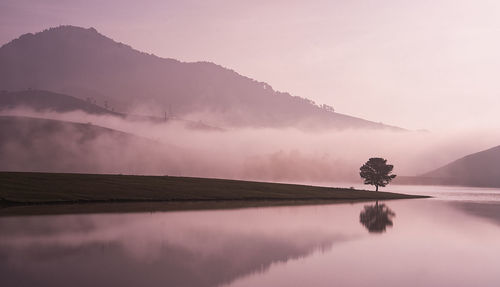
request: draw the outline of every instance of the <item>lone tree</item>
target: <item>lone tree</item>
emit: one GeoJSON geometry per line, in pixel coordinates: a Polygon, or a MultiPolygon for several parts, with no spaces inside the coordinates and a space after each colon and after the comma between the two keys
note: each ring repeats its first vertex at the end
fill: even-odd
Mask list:
{"type": "Polygon", "coordinates": [[[386,159],[380,158],[370,158],[364,165],[360,167],[360,175],[364,180],[364,184],[369,184],[375,186],[377,192],[379,186],[384,187],[393,179],[397,176],[391,173],[393,169],[393,165],[388,165],[386,159]]]}

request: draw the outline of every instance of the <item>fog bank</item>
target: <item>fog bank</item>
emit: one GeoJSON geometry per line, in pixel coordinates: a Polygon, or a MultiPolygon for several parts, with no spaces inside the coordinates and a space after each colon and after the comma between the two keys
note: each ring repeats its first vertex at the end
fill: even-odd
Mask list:
{"type": "Polygon", "coordinates": [[[395,165],[394,172],[400,175],[417,175],[438,167],[465,155],[500,144],[500,135],[481,130],[444,133],[418,132],[396,132],[380,130],[351,130],[320,132],[308,132],[292,128],[282,129],[236,129],[221,131],[190,130],[183,121],[155,122],[133,121],[117,117],[92,115],[81,112],[59,113],[43,113],[22,109],[2,111],[0,115],[24,116],[87,124],[76,128],[70,125],[54,127],[51,123],[35,126],[28,124],[21,125],[12,130],[2,129],[0,138],[1,170],[139,174],[194,176],[304,183],[359,182],[358,168],[370,157],[383,157],[395,165]],[[125,134],[98,128],[103,127],[126,133],[125,134]]]}

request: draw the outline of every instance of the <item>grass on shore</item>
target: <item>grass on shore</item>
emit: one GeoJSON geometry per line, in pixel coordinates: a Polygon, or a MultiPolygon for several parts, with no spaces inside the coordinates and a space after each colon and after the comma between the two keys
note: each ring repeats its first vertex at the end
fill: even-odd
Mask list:
{"type": "Polygon", "coordinates": [[[290,200],[294,201],[313,200],[376,200],[414,198],[423,197],[386,192],[376,192],[372,191],[302,185],[202,178],[183,177],[87,174],[50,173],[15,172],[0,172],[0,200],[4,205],[27,204],[87,203],[109,202],[188,201],[256,201],[290,200]]]}

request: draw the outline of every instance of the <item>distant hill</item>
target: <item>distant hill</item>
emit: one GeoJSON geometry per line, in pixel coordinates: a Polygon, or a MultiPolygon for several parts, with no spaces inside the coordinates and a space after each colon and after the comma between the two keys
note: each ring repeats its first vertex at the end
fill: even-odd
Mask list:
{"type": "Polygon", "coordinates": [[[409,177],[403,178],[396,182],[404,184],[426,184],[449,185],[478,186],[476,187],[500,187],[500,145],[496,147],[466,156],[435,170],[428,172],[417,177],[409,177]]]}
{"type": "Polygon", "coordinates": [[[36,118],[20,116],[0,116],[0,142],[3,143],[11,139],[16,139],[23,142],[32,147],[36,147],[36,140],[42,137],[54,136],[54,133],[67,132],[71,131],[80,136],[78,141],[83,142],[94,139],[99,136],[104,134],[114,136],[118,139],[123,140],[130,138],[140,138],[127,133],[111,129],[90,124],[76,123],[57,120],[36,118]]]}
{"type": "Polygon", "coordinates": [[[38,90],[27,90],[23,91],[11,92],[4,91],[0,92],[0,110],[22,108],[22,107],[31,109],[35,111],[44,112],[59,112],[82,111],[91,114],[106,114],[118,116],[123,116],[123,115],[104,108],[78,98],[72,97],[67,95],[38,90]]]}
{"type": "Polygon", "coordinates": [[[40,90],[26,90],[24,91],[11,92],[3,91],[0,92],[0,111],[5,110],[21,108],[25,108],[40,112],[62,112],[81,111],[90,114],[115,116],[134,121],[144,121],[157,122],[172,121],[182,123],[187,129],[192,129],[210,131],[223,131],[223,129],[205,124],[199,121],[192,121],[179,118],[151,116],[143,115],[133,115],[115,112],[109,109],[97,105],[91,101],[86,101],[67,95],[40,90]]]}
{"type": "Polygon", "coordinates": [[[379,129],[383,128],[400,129],[334,112],[331,107],[320,107],[309,100],[273,90],[267,83],[256,81],[213,63],[204,62],[186,63],[171,59],[167,59],[140,52],[100,34],[93,28],[87,29],[71,26],[62,26],[34,34],[26,34],[0,47],[0,90],[15,90],[38,89],[71,95],[97,103],[101,106],[106,102],[117,111],[126,112],[142,106],[154,107],[159,112],[167,112],[171,115],[182,116],[193,114],[201,115],[197,119],[206,120],[215,124],[225,126],[282,127],[295,126],[310,128],[362,128],[379,129]]]}
{"type": "Polygon", "coordinates": [[[177,168],[182,167],[174,156],[180,152],[180,148],[115,130],[89,124],[76,123],[54,120],[12,116],[0,116],[0,171],[24,171],[112,173],[157,174],[161,172],[173,174],[177,174],[177,168]]]}

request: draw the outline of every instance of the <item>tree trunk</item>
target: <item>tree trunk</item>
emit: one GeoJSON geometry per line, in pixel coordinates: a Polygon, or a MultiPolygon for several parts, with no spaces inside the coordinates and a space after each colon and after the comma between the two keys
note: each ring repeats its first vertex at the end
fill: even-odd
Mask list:
{"type": "Polygon", "coordinates": [[[376,192],[378,192],[378,185],[374,185],[376,186],[376,192]]]}

